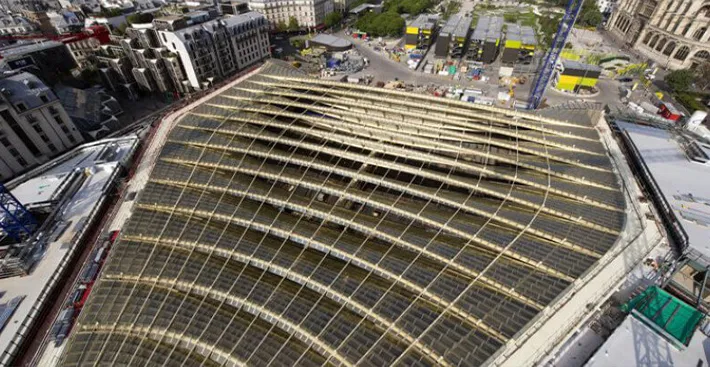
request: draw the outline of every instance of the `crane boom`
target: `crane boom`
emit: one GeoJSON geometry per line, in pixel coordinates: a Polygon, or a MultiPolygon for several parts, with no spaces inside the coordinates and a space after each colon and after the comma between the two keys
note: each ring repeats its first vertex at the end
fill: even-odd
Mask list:
{"type": "Polygon", "coordinates": [[[540,67],[531,92],[528,105],[528,109],[537,109],[542,101],[545,91],[554,72],[557,61],[561,52],[564,48],[568,37],[582,8],[583,0],[570,0],[567,5],[565,13],[560,23],[549,50],[540,67]]]}
{"type": "Polygon", "coordinates": [[[37,222],[33,215],[26,209],[4,185],[0,183],[0,228],[7,234],[14,239],[18,241],[30,236],[37,227],[37,222]]]}

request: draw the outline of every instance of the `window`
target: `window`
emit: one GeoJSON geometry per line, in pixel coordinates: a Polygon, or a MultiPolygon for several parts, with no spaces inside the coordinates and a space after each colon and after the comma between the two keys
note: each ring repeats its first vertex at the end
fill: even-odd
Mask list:
{"type": "Polygon", "coordinates": [[[674,51],[676,46],[675,42],[672,42],[668,44],[663,52],[664,55],[669,56],[670,56],[673,51],[674,51]]]}
{"type": "Polygon", "coordinates": [[[72,136],[74,135],[67,135],[68,139],[72,144],[76,143],[76,139],[72,136]]]}
{"type": "Polygon", "coordinates": [[[684,61],[687,57],[690,51],[689,47],[685,46],[684,46],[679,49],[679,50],[675,55],[674,57],[678,60],[684,61]]]}
{"type": "Polygon", "coordinates": [[[8,139],[7,138],[3,136],[4,137],[0,137],[0,144],[1,144],[6,147],[10,147],[11,145],[8,139]]]}
{"type": "Polygon", "coordinates": [[[701,50],[694,55],[695,58],[697,58],[705,60],[710,60],[710,52],[703,50],[701,50]]]}
{"type": "Polygon", "coordinates": [[[23,112],[27,110],[27,108],[24,103],[20,103],[16,104],[17,109],[21,112],[23,112]]]}
{"type": "Polygon", "coordinates": [[[692,25],[692,23],[689,23],[684,29],[681,34],[681,35],[685,36],[689,31],[692,25]]]}
{"type": "Polygon", "coordinates": [[[50,143],[49,142],[48,147],[51,152],[56,152],[57,150],[56,146],[54,144],[50,143]]]}
{"type": "Polygon", "coordinates": [[[697,30],[696,31],[693,36],[694,39],[699,41],[705,34],[707,30],[707,27],[702,27],[697,30]]]}
{"type": "Polygon", "coordinates": [[[47,96],[43,94],[39,96],[41,100],[43,103],[47,103],[49,100],[47,96]]]}
{"type": "Polygon", "coordinates": [[[7,122],[9,126],[17,136],[22,143],[26,146],[30,152],[36,156],[40,156],[41,154],[39,150],[32,140],[28,137],[24,130],[19,126],[19,124],[10,113],[9,110],[0,111],[0,116],[7,122]]]}
{"type": "Polygon", "coordinates": [[[656,48],[657,51],[661,51],[665,45],[667,41],[664,37],[658,44],[656,48]]]}
{"type": "Polygon", "coordinates": [[[18,157],[20,156],[18,151],[13,147],[14,148],[10,148],[9,151],[12,156],[17,158],[18,157]]]}
{"type": "Polygon", "coordinates": [[[24,167],[28,165],[27,161],[21,157],[16,157],[17,162],[22,166],[24,167]]]}

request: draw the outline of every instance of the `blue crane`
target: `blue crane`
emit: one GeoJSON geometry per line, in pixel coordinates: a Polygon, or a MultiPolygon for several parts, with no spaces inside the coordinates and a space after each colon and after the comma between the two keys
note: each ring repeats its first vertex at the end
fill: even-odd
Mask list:
{"type": "Polygon", "coordinates": [[[540,66],[538,74],[533,85],[528,104],[528,109],[537,109],[542,101],[545,91],[554,72],[556,64],[560,54],[564,48],[569,34],[580,12],[584,0],[570,0],[567,5],[565,13],[560,23],[549,50],[542,65],[540,66]]]}
{"type": "Polygon", "coordinates": [[[0,211],[0,228],[15,240],[19,241],[31,235],[37,227],[37,222],[33,215],[26,209],[4,185],[0,183],[0,211]]]}

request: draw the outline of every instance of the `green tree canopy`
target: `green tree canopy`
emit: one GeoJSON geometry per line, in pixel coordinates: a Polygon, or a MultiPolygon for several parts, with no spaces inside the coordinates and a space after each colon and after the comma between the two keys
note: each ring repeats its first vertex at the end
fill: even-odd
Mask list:
{"type": "Polygon", "coordinates": [[[291,16],[289,19],[288,26],[288,31],[293,32],[298,31],[300,28],[298,21],[295,17],[291,16]]]}
{"type": "Polygon", "coordinates": [[[601,24],[602,20],[602,15],[595,1],[585,1],[582,6],[577,22],[580,25],[584,27],[597,27],[601,24]]]}
{"type": "Polygon", "coordinates": [[[386,12],[392,11],[397,13],[402,14],[406,13],[412,15],[417,15],[425,11],[430,8],[433,4],[433,0],[389,0],[384,3],[384,8],[386,12]]]}
{"type": "Polygon", "coordinates": [[[119,36],[121,36],[125,35],[125,31],[128,26],[129,25],[125,22],[123,22],[117,27],[113,30],[113,33],[119,36]]]}
{"type": "Polygon", "coordinates": [[[689,70],[676,70],[666,75],[664,80],[673,91],[677,92],[681,92],[689,90],[694,80],[694,75],[693,71],[689,70]]]}
{"type": "Polygon", "coordinates": [[[325,17],[325,25],[328,27],[332,27],[341,23],[342,19],[342,15],[341,13],[336,11],[329,14],[325,17]]]}
{"type": "Polygon", "coordinates": [[[276,30],[279,32],[286,32],[288,29],[288,25],[283,21],[279,21],[276,26],[276,30]]]}
{"type": "Polygon", "coordinates": [[[147,13],[135,13],[130,15],[125,19],[128,21],[129,25],[130,24],[151,23],[154,18],[153,14],[147,13]]]}
{"type": "Polygon", "coordinates": [[[373,36],[398,36],[402,34],[405,24],[405,22],[400,15],[394,12],[386,12],[379,14],[369,13],[360,18],[356,23],[356,27],[361,31],[366,32],[373,36]]]}

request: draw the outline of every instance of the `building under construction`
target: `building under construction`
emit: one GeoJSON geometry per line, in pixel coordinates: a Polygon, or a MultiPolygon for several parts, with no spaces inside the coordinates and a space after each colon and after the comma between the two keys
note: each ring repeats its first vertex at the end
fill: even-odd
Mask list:
{"type": "Polygon", "coordinates": [[[461,58],[465,52],[465,48],[468,38],[472,22],[472,18],[464,15],[457,14],[452,16],[442,28],[437,38],[435,50],[435,56],[440,57],[445,57],[450,56],[453,58],[461,58]]]}
{"type": "Polygon", "coordinates": [[[530,64],[533,59],[534,53],[537,43],[534,30],[528,26],[521,26],[514,24],[507,25],[506,36],[502,58],[503,63],[512,64],[530,64]]]}
{"type": "MultiPolygon", "coordinates": [[[[0,366],[26,365],[20,361],[24,357],[31,358],[37,341],[46,337],[53,340],[56,335],[49,332],[45,326],[52,323],[51,317],[53,306],[62,307],[62,289],[74,280],[70,277],[74,268],[81,265],[81,255],[92,242],[94,234],[100,229],[100,222],[111,202],[120,180],[130,165],[138,145],[138,136],[130,135],[125,137],[106,139],[82,145],[63,155],[14,179],[5,185],[12,195],[36,220],[36,230],[17,239],[10,235],[5,227],[0,234],[0,351],[0,366]]],[[[8,216],[9,212],[2,212],[1,216],[8,216]]]]}
{"type": "Polygon", "coordinates": [[[405,49],[409,50],[418,49],[428,49],[431,45],[437,29],[438,16],[430,14],[421,14],[406,27],[405,42],[405,49]]]}
{"type": "Polygon", "coordinates": [[[218,93],[176,121],[126,224],[73,330],[60,363],[64,365],[252,365],[301,366],[408,365],[473,366],[483,364],[556,301],[615,244],[625,220],[625,201],[603,144],[590,121],[567,121],[425,95],[310,78],[278,61],[270,61],[258,71],[218,93]]]}
{"type": "Polygon", "coordinates": [[[482,16],[478,21],[476,27],[471,35],[467,53],[467,59],[470,60],[480,61],[486,63],[492,63],[496,58],[499,52],[500,44],[502,39],[503,17],[482,16]]]}

